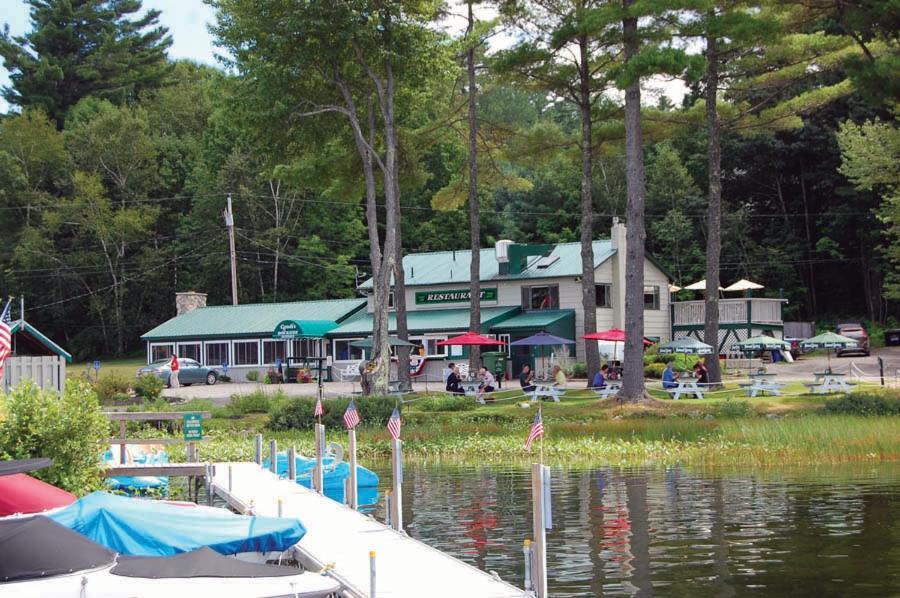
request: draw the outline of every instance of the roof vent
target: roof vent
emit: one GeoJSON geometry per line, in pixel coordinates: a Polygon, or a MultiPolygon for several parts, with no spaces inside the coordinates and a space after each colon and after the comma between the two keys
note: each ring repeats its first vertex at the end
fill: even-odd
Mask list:
{"type": "Polygon", "coordinates": [[[513,244],[513,241],[509,240],[498,240],[495,244],[495,250],[496,258],[498,263],[508,263],[509,259],[508,250],[509,246],[513,244]]]}
{"type": "Polygon", "coordinates": [[[540,257],[535,264],[536,268],[541,269],[545,269],[549,267],[561,259],[556,255],[551,255],[549,256],[540,257]]]}

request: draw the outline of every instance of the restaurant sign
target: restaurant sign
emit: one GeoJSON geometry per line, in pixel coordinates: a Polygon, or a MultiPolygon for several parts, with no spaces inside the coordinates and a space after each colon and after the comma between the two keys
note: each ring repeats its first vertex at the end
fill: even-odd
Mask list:
{"type": "Polygon", "coordinates": [[[285,340],[286,339],[294,339],[300,337],[302,333],[299,323],[292,320],[286,320],[279,323],[276,327],[273,333],[273,338],[285,340]]]}
{"type": "MultiPolygon", "coordinates": [[[[427,291],[416,292],[415,297],[415,303],[419,305],[469,302],[471,297],[471,293],[469,289],[455,289],[451,290],[427,291]]],[[[498,294],[496,286],[493,288],[482,288],[480,294],[481,301],[497,301],[498,294]]]]}

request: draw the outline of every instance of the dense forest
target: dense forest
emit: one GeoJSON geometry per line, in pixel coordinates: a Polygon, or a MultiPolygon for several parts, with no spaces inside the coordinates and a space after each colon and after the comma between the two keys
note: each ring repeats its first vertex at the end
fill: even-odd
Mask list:
{"type": "Polygon", "coordinates": [[[578,241],[587,221],[595,238],[607,236],[613,217],[634,221],[629,207],[629,164],[643,163],[646,247],[682,285],[706,278],[710,235],[719,242],[720,281],[748,278],[766,284],[765,295],[787,298],[790,319],[862,318],[879,322],[900,315],[900,175],[900,139],[896,126],[900,16],[894,2],[817,0],[775,2],[543,0],[438,6],[435,2],[290,2],[283,0],[208,0],[218,10],[214,32],[223,57],[222,69],[167,59],[170,35],[138,0],[30,0],[32,28],[24,37],[0,36],[0,53],[12,82],[2,93],[12,108],[0,121],[0,293],[26,297],[26,317],[81,358],[137,349],[140,334],[173,315],[175,291],[208,292],[211,305],[230,302],[229,252],[222,212],[230,195],[234,208],[241,303],[351,296],[386,253],[469,248],[473,205],[480,243],[578,241]],[[688,91],[680,103],[658,90],[674,78],[685,81],[688,91]],[[721,218],[709,210],[711,191],[720,185],[721,218]],[[468,8],[462,29],[445,26],[468,8]],[[710,160],[710,147],[719,148],[721,163],[710,160]],[[641,122],[637,142],[628,123],[641,122]]]}

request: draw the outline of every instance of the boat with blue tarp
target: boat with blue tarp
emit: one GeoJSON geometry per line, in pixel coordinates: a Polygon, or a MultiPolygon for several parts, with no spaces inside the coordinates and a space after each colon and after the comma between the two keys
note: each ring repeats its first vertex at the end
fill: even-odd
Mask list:
{"type": "MultiPolygon", "coordinates": [[[[331,445],[331,451],[323,459],[324,494],[331,499],[341,503],[345,502],[345,480],[349,477],[350,471],[349,463],[342,461],[341,451],[335,452],[336,445],[331,445]]],[[[357,465],[357,480],[358,504],[363,507],[377,504],[379,477],[376,473],[360,465],[357,465]]],[[[295,460],[296,466],[297,483],[307,488],[312,489],[313,474],[316,463],[315,459],[297,455],[295,460]]],[[[282,452],[277,454],[276,467],[276,473],[283,478],[288,476],[288,458],[286,453],[282,452]]],[[[263,463],[263,467],[270,468],[270,460],[266,459],[263,463]]]]}

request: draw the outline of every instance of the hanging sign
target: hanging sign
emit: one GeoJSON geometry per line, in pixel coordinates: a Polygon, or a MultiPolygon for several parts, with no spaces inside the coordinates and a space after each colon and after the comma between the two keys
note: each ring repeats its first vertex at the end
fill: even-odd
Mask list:
{"type": "MultiPolygon", "coordinates": [[[[415,292],[415,303],[418,305],[470,302],[471,297],[471,293],[470,289],[453,289],[451,290],[423,291],[415,292]]],[[[481,301],[497,301],[498,296],[497,287],[492,288],[482,288],[480,294],[481,301]]]]}

